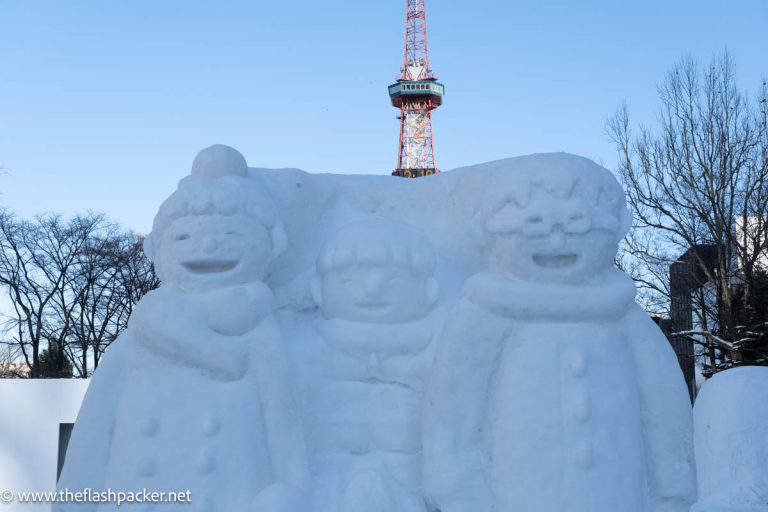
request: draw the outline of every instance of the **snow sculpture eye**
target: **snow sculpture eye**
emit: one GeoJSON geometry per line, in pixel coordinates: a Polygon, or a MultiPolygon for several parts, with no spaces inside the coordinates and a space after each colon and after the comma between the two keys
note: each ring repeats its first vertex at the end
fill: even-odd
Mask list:
{"type": "Polygon", "coordinates": [[[563,223],[563,229],[566,233],[577,234],[582,234],[587,232],[591,227],[591,221],[590,216],[585,213],[585,211],[581,209],[571,213],[563,223]]]}
{"type": "Polygon", "coordinates": [[[529,205],[529,208],[533,209],[533,212],[527,214],[525,218],[525,222],[522,227],[521,232],[525,237],[534,238],[545,236],[550,232],[552,228],[553,220],[549,214],[545,212],[540,208],[534,205],[529,205]]]}
{"type": "Polygon", "coordinates": [[[190,235],[185,233],[183,233],[175,236],[174,240],[177,241],[182,241],[186,240],[190,238],[190,235]]]}
{"type": "Polygon", "coordinates": [[[487,219],[484,226],[486,231],[493,234],[507,234],[520,232],[525,230],[526,225],[530,224],[529,217],[526,217],[518,206],[510,202],[506,202],[494,213],[487,219]]]}

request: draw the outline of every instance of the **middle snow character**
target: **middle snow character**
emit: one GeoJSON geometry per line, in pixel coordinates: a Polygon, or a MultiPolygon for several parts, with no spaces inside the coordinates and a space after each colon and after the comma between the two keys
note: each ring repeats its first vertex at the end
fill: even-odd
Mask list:
{"type": "Polygon", "coordinates": [[[320,307],[321,316],[316,323],[316,372],[309,390],[309,407],[311,463],[318,478],[319,506],[324,510],[384,512],[420,512],[425,510],[420,483],[420,420],[424,385],[432,357],[432,341],[436,323],[433,311],[438,295],[438,286],[434,274],[436,258],[433,248],[423,233],[412,226],[394,220],[373,219],[347,224],[326,241],[317,261],[318,276],[312,283],[313,296],[320,307]]]}

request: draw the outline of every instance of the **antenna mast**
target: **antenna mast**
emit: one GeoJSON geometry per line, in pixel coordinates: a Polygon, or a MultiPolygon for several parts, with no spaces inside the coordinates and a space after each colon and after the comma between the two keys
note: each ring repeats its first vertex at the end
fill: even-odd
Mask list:
{"type": "Polygon", "coordinates": [[[434,158],[434,146],[432,126],[432,111],[441,105],[444,92],[444,85],[438,82],[429,65],[425,0],[406,0],[406,17],[404,55],[403,65],[396,82],[388,87],[392,105],[400,109],[400,135],[397,164],[392,174],[396,176],[412,178],[438,173],[434,158]]]}

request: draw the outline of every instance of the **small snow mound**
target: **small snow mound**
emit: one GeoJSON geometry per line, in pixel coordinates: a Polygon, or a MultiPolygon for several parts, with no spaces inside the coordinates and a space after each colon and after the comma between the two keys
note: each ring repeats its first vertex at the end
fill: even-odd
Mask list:
{"type": "Polygon", "coordinates": [[[241,153],[235,149],[226,145],[216,144],[202,150],[198,153],[193,162],[191,172],[193,179],[215,179],[227,176],[235,176],[246,177],[248,173],[248,167],[245,159],[241,153]]]}
{"type": "Polygon", "coordinates": [[[768,368],[752,366],[731,369],[717,374],[704,384],[694,406],[695,438],[695,450],[698,476],[699,502],[692,510],[698,512],[742,510],[768,512],[768,396],[763,391],[768,388],[768,368]]]}

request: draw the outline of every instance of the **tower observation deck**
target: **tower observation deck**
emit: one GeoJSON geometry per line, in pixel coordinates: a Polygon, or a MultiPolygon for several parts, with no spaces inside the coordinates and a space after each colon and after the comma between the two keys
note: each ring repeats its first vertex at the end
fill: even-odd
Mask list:
{"type": "Polygon", "coordinates": [[[441,105],[445,87],[439,82],[429,66],[425,0],[406,0],[407,7],[406,14],[405,44],[403,65],[396,82],[388,87],[389,95],[393,106],[400,109],[400,134],[397,164],[392,174],[399,177],[413,178],[433,174],[439,172],[434,160],[434,145],[432,127],[432,111],[441,105]]]}

